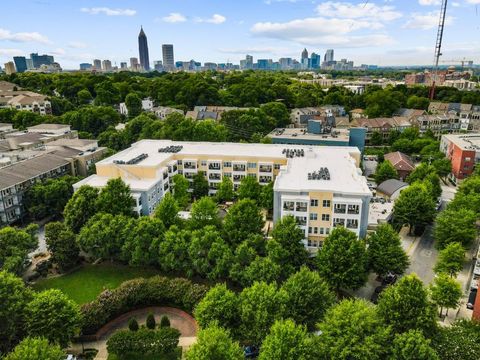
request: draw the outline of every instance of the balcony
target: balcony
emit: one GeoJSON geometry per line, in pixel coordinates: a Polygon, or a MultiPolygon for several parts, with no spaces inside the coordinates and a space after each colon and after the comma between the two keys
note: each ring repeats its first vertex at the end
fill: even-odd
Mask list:
{"type": "Polygon", "coordinates": [[[358,229],[358,220],[352,220],[348,219],[347,222],[346,228],[347,227],[349,229],[358,229]]]}
{"type": "Polygon", "coordinates": [[[334,223],[333,226],[336,227],[341,226],[345,226],[345,219],[334,219],[334,223]]]}
{"type": "Polygon", "coordinates": [[[334,207],[334,212],[338,214],[345,214],[346,212],[346,205],[344,204],[336,204],[334,207]]]}
{"type": "Polygon", "coordinates": [[[357,205],[349,205],[348,208],[347,213],[350,214],[359,214],[359,206],[357,205]]]}
{"type": "Polygon", "coordinates": [[[306,202],[297,202],[296,205],[296,211],[299,212],[307,212],[308,207],[308,203],[306,202]]]}
{"type": "Polygon", "coordinates": [[[184,169],[191,169],[195,170],[196,168],[196,163],[192,162],[184,162],[183,165],[184,169]]]}
{"type": "Polygon", "coordinates": [[[259,183],[262,184],[267,184],[271,182],[273,180],[271,176],[260,176],[259,179],[259,183]]]}
{"type": "Polygon", "coordinates": [[[213,180],[220,181],[221,179],[221,174],[217,173],[213,173],[209,174],[209,180],[213,180]]]}
{"type": "Polygon", "coordinates": [[[307,218],[306,217],[302,217],[298,216],[295,218],[298,225],[301,226],[306,226],[307,222],[307,218]]]}
{"type": "Polygon", "coordinates": [[[233,181],[236,182],[240,182],[244,177],[245,179],[245,175],[233,175],[233,181]]]}
{"type": "Polygon", "coordinates": [[[259,172],[264,173],[271,173],[273,169],[274,168],[270,165],[260,165],[259,168],[259,172]]]}
{"type": "Polygon", "coordinates": [[[233,167],[233,171],[240,172],[245,172],[246,170],[246,165],[242,164],[234,164],[233,167]]]}
{"type": "Polygon", "coordinates": [[[285,201],[283,204],[283,210],[286,211],[294,211],[295,205],[296,204],[292,201],[285,201]]]}
{"type": "Polygon", "coordinates": [[[208,169],[210,170],[217,171],[221,170],[221,164],[219,163],[211,163],[208,165],[208,169]]]}

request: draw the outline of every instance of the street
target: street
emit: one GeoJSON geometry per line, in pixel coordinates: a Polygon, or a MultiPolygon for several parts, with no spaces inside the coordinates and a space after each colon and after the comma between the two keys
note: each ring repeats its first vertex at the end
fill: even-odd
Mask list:
{"type": "Polygon", "coordinates": [[[435,248],[434,244],[433,231],[432,226],[428,226],[422,236],[416,240],[416,244],[414,244],[412,250],[409,254],[411,264],[406,272],[407,274],[416,273],[426,286],[433,282],[434,276],[433,268],[436,262],[438,256],[438,252],[435,248]]]}

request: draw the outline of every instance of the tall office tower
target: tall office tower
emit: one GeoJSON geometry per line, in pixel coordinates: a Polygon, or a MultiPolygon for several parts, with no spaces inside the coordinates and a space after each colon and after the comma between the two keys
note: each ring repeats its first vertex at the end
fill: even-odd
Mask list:
{"type": "Polygon", "coordinates": [[[245,64],[247,69],[252,69],[253,67],[253,56],[249,55],[246,55],[246,62],[245,64]]]}
{"type": "Polygon", "coordinates": [[[96,70],[101,70],[101,60],[99,59],[94,59],[93,62],[93,68],[96,70]]]}
{"type": "Polygon", "coordinates": [[[302,63],[304,59],[308,59],[308,52],[306,48],[305,47],[301,54],[301,57],[302,63]]]}
{"type": "Polygon", "coordinates": [[[136,57],[132,57],[131,59],[130,57],[130,66],[131,70],[136,71],[138,69],[139,63],[137,58],[136,57]]]}
{"type": "Polygon", "coordinates": [[[14,56],[13,58],[17,72],[22,73],[26,71],[27,70],[27,66],[26,59],[24,56],[14,56]]]}
{"type": "Polygon", "coordinates": [[[162,47],[163,61],[163,65],[166,70],[170,70],[174,69],[175,65],[174,58],[174,52],[173,45],[171,44],[163,44],[162,47]]]}
{"type": "Polygon", "coordinates": [[[124,70],[128,69],[127,63],[125,62],[121,62],[120,64],[120,68],[124,70]]]}
{"type": "Polygon", "coordinates": [[[311,59],[310,64],[311,68],[315,69],[320,67],[321,63],[321,56],[313,52],[311,54],[311,59]]]}
{"type": "Polygon", "coordinates": [[[149,56],[147,38],[144,32],[142,26],[138,37],[139,49],[140,66],[146,71],[150,71],[149,60],[149,56]]]}
{"type": "Polygon", "coordinates": [[[110,60],[103,60],[102,63],[102,67],[103,71],[112,71],[112,65],[110,60]]]}
{"type": "Polygon", "coordinates": [[[328,49],[325,54],[324,61],[328,63],[335,61],[334,60],[334,50],[332,49],[328,49]]]}
{"type": "Polygon", "coordinates": [[[81,70],[85,70],[83,71],[90,70],[92,69],[92,64],[88,63],[82,63],[79,65],[80,69],[81,70]]]}
{"type": "Polygon", "coordinates": [[[8,75],[10,75],[16,72],[15,65],[13,61],[11,61],[4,64],[5,69],[5,73],[8,75]]]}
{"type": "Polygon", "coordinates": [[[37,69],[40,68],[41,65],[51,65],[55,62],[53,56],[45,55],[38,55],[38,53],[31,53],[30,55],[32,60],[33,66],[33,68],[37,69]]]}
{"type": "Polygon", "coordinates": [[[31,58],[27,58],[26,60],[27,70],[30,70],[34,68],[33,66],[33,62],[31,58]]]}

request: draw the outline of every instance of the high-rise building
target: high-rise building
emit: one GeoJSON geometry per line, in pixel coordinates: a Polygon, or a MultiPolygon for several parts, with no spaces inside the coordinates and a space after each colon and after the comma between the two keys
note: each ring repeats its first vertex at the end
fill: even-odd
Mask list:
{"type": "Polygon", "coordinates": [[[120,64],[120,68],[124,70],[128,69],[127,62],[121,62],[120,64]]]}
{"type": "Polygon", "coordinates": [[[316,69],[320,67],[321,63],[321,57],[320,55],[313,52],[311,54],[310,67],[314,69],[316,69]]]}
{"type": "Polygon", "coordinates": [[[94,59],[93,62],[93,68],[96,70],[101,70],[102,66],[101,65],[101,60],[99,59],[94,59]]]}
{"type": "Polygon", "coordinates": [[[103,60],[102,63],[102,67],[103,71],[112,71],[112,65],[110,60],[103,60]]]}
{"type": "Polygon", "coordinates": [[[308,52],[306,48],[305,47],[301,54],[301,57],[302,63],[304,59],[308,59],[308,52]]]}
{"type": "Polygon", "coordinates": [[[163,44],[162,47],[163,61],[163,65],[166,70],[171,70],[173,69],[175,65],[174,56],[174,52],[173,45],[171,44],[163,44]]]}
{"type": "Polygon", "coordinates": [[[13,61],[11,61],[4,64],[5,69],[5,73],[8,75],[10,75],[16,72],[15,65],[13,61]]]}
{"type": "Polygon", "coordinates": [[[33,66],[33,62],[31,58],[27,58],[26,60],[27,70],[30,70],[34,68],[33,66]]]}
{"type": "Polygon", "coordinates": [[[15,56],[13,58],[17,72],[22,73],[26,71],[27,70],[27,66],[26,59],[24,56],[15,56]]]}
{"type": "Polygon", "coordinates": [[[253,56],[249,55],[246,55],[246,68],[248,69],[252,69],[253,67],[253,56]]]}
{"type": "Polygon", "coordinates": [[[41,67],[41,65],[52,65],[55,61],[54,62],[54,57],[49,55],[43,54],[45,55],[38,55],[38,53],[31,53],[30,56],[33,64],[33,68],[37,69],[41,67]]]}
{"type": "Polygon", "coordinates": [[[139,48],[139,52],[140,64],[143,69],[143,70],[148,71],[150,70],[149,60],[149,56],[147,38],[143,30],[142,26],[138,38],[139,48]]]}
{"type": "Polygon", "coordinates": [[[131,58],[130,59],[130,66],[131,70],[135,71],[138,70],[139,65],[138,58],[134,57],[133,57],[131,58]]]}
{"type": "Polygon", "coordinates": [[[329,63],[334,61],[334,50],[332,49],[328,49],[325,54],[324,59],[325,62],[329,63]]]}
{"type": "Polygon", "coordinates": [[[158,61],[154,61],[154,70],[158,71],[162,71],[164,70],[163,66],[163,62],[159,60],[158,61]]]}
{"type": "Polygon", "coordinates": [[[91,70],[92,68],[92,64],[88,63],[82,63],[78,66],[80,66],[80,70],[91,70]]]}

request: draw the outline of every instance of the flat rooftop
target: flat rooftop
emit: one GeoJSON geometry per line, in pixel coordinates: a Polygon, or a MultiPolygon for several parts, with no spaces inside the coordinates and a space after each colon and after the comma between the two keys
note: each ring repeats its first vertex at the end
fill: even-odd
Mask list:
{"type": "Polygon", "coordinates": [[[309,140],[318,141],[328,141],[349,142],[349,129],[335,129],[332,133],[320,134],[309,133],[306,128],[285,128],[283,129],[276,129],[271,132],[267,136],[273,139],[291,139],[309,140]]]}
{"type": "Polygon", "coordinates": [[[447,140],[453,143],[464,150],[480,150],[480,133],[476,133],[474,134],[469,134],[447,135],[443,135],[447,140]]]}

